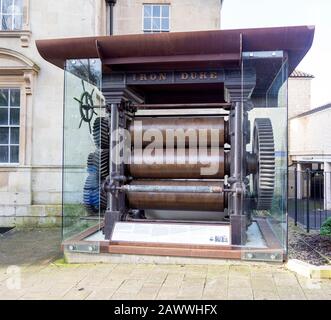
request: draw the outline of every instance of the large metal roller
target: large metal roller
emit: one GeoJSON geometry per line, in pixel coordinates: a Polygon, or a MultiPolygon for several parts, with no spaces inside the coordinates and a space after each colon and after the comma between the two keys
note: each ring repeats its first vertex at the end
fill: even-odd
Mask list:
{"type": "Polygon", "coordinates": [[[172,141],[174,141],[174,146],[188,147],[191,140],[191,143],[197,140],[198,145],[204,145],[207,147],[212,147],[224,146],[225,143],[229,143],[228,122],[222,117],[189,118],[151,118],[136,118],[135,121],[131,123],[130,128],[131,139],[132,143],[138,143],[141,138],[143,147],[148,145],[156,139],[152,135],[161,133],[163,138],[157,145],[157,147],[164,147],[172,141]],[[166,141],[167,131],[170,136],[170,141],[166,141]],[[212,146],[212,139],[216,140],[212,146]],[[176,138],[175,139],[171,138],[173,134],[176,138]],[[143,141],[145,136],[148,141],[143,141]]]}
{"type": "MultiPolygon", "coordinates": [[[[224,192],[216,193],[192,193],[148,192],[128,192],[127,196],[129,207],[133,209],[168,210],[196,211],[223,212],[225,207],[227,206],[227,198],[224,192]]],[[[223,190],[224,184],[223,182],[200,181],[154,181],[141,180],[139,181],[135,181],[130,184],[132,186],[165,186],[169,187],[173,186],[177,187],[184,186],[198,186],[221,187],[223,190]]]]}
{"type": "Polygon", "coordinates": [[[128,170],[131,177],[138,179],[224,179],[225,175],[229,174],[229,153],[225,153],[224,149],[219,148],[215,149],[208,149],[202,153],[197,150],[182,149],[178,150],[156,150],[154,154],[148,153],[145,151],[141,153],[135,153],[133,152],[130,165],[128,165],[128,170]]]}

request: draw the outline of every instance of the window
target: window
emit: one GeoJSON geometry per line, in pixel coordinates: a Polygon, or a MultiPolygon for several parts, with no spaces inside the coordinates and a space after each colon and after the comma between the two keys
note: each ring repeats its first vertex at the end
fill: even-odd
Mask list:
{"type": "Polygon", "coordinates": [[[1,8],[0,7],[1,21],[1,30],[4,31],[22,30],[23,20],[23,0],[0,0],[1,8]]]}
{"type": "Polygon", "coordinates": [[[20,89],[12,88],[2,88],[0,91],[0,164],[19,164],[19,146],[20,124],[20,89]]]}
{"type": "Polygon", "coordinates": [[[170,31],[170,5],[148,4],[143,4],[143,30],[145,33],[168,32],[170,31]]]}

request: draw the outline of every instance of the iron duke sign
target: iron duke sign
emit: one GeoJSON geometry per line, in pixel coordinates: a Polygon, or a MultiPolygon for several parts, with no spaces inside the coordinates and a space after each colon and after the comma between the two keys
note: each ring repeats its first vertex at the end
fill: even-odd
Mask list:
{"type": "Polygon", "coordinates": [[[183,83],[216,83],[223,82],[225,78],[223,71],[218,70],[216,71],[187,71],[165,72],[146,72],[128,73],[126,76],[126,82],[128,85],[151,84],[160,84],[183,83]]]}

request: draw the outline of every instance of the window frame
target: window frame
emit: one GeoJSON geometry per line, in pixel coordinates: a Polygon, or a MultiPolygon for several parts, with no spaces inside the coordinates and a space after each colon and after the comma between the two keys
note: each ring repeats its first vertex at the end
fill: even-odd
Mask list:
{"type": "Polygon", "coordinates": [[[0,144],[1,147],[8,147],[8,162],[0,162],[0,166],[20,166],[21,144],[22,122],[22,90],[21,86],[17,85],[13,85],[9,84],[8,86],[0,85],[0,90],[8,90],[8,106],[0,106],[0,109],[5,109],[8,113],[8,124],[0,124],[0,128],[9,128],[8,144],[0,144]],[[10,100],[11,90],[18,90],[20,99],[19,106],[11,106],[10,100]],[[19,124],[10,124],[10,111],[13,109],[19,109],[19,124]],[[18,128],[19,132],[18,139],[19,139],[18,143],[11,143],[11,128],[18,128]],[[11,147],[18,147],[18,162],[11,162],[11,147]]]}
{"type": "Polygon", "coordinates": [[[143,3],[142,6],[142,30],[144,34],[159,33],[166,33],[171,32],[171,4],[169,3],[143,3]],[[152,8],[155,6],[159,6],[161,10],[160,17],[160,29],[158,30],[153,30],[153,21],[154,17],[152,13],[151,20],[151,29],[145,29],[145,6],[151,6],[152,8]],[[162,7],[168,7],[169,11],[168,19],[169,21],[169,27],[167,31],[163,30],[162,27],[162,18],[163,20],[162,11],[162,7]]]}

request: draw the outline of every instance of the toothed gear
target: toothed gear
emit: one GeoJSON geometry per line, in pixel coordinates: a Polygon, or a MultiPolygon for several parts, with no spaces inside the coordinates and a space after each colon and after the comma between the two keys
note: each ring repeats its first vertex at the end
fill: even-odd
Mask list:
{"type": "MultiPolygon", "coordinates": [[[[100,179],[98,175],[94,173],[90,173],[87,178],[84,186],[83,197],[83,202],[85,207],[89,214],[93,216],[98,214],[100,209],[102,211],[106,210],[107,202],[107,196],[103,190],[101,189],[100,191],[100,179]]],[[[102,185],[102,180],[101,183],[102,185]]]]}
{"type": "Polygon", "coordinates": [[[88,173],[100,174],[100,175],[102,179],[106,178],[109,174],[109,150],[104,149],[102,150],[100,149],[90,154],[88,158],[87,165],[87,169],[88,173]]]}
{"type": "Polygon", "coordinates": [[[256,205],[256,210],[267,210],[271,209],[275,185],[275,147],[272,123],[269,118],[259,118],[255,120],[254,127],[254,131],[253,152],[256,156],[257,160],[257,171],[254,176],[254,189],[256,205]]]}
{"type": "Polygon", "coordinates": [[[97,117],[95,121],[93,127],[93,135],[94,141],[97,147],[97,148],[104,149],[108,149],[109,147],[109,134],[108,119],[104,117],[97,117]]]}

